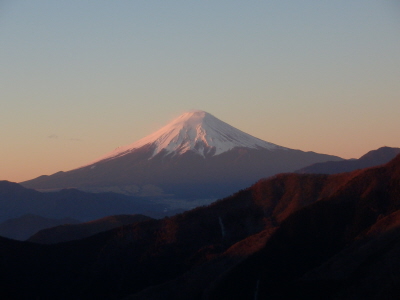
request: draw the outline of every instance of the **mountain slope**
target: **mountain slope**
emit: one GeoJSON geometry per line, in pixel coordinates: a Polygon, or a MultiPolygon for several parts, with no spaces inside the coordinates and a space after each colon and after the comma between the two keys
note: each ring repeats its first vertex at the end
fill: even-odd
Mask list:
{"type": "Polygon", "coordinates": [[[400,148],[382,147],[375,150],[370,151],[358,159],[345,160],[341,161],[332,161],[316,163],[296,171],[296,173],[304,173],[335,174],[345,172],[349,172],[357,169],[361,169],[375,166],[383,164],[388,162],[400,153],[400,148]]]}
{"type": "Polygon", "coordinates": [[[5,246],[0,248],[0,254],[4,259],[1,266],[4,274],[9,274],[3,292],[13,295],[28,296],[40,295],[49,298],[60,298],[61,293],[66,299],[76,298],[85,299],[103,299],[118,298],[141,290],[151,285],[156,285],[180,276],[194,268],[194,274],[198,287],[197,293],[204,289],[204,282],[212,283],[219,274],[259,248],[269,235],[259,236],[241,244],[236,244],[244,239],[263,230],[274,230],[285,216],[307,204],[332,193],[336,186],[344,183],[343,179],[319,175],[282,174],[273,178],[260,181],[252,187],[206,207],[202,207],[173,217],[160,220],[151,220],[101,233],[83,240],[65,243],[61,245],[37,245],[33,247],[30,243],[18,244],[7,242],[5,246]],[[218,257],[234,245],[227,257],[220,262],[218,257]],[[200,272],[196,268],[208,262],[210,266],[200,272]],[[218,263],[218,273],[214,267],[214,263],[218,263]],[[255,247],[251,241],[256,241],[259,246],[255,247]],[[22,290],[21,286],[30,286],[22,290]],[[20,274],[31,274],[26,277],[20,274]],[[285,203],[284,207],[279,203],[285,203]]]}
{"type": "Polygon", "coordinates": [[[225,275],[209,292],[205,299],[251,299],[257,295],[261,299],[397,299],[400,295],[398,288],[400,275],[398,253],[400,246],[398,241],[400,230],[399,214],[400,210],[400,154],[387,165],[337,175],[355,174],[353,178],[336,190],[331,196],[307,206],[288,217],[260,251],[252,255],[225,275]]]}
{"type": "Polygon", "coordinates": [[[77,220],[69,218],[59,219],[54,219],[46,218],[36,215],[30,214],[26,214],[16,218],[7,220],[0,224],[0,236],[18,240],[25,240],[27,239],[40,230],[60,225],[69,224],[75,224],[81,222],[77,220]]]}
{"type": "Polygon", "coordinates": [[[121,147],[93,162],[80,168],[65,172],[59,172],[50,176],[43,176],[21,183],[26,187],[38,189],[55,189],[71,187],[89,191],[104,190],[123,190],[134,195],[142,193],[144,188],[150,186],[151,192],[160,196],[180,198],[217,198],[225,196],[250,185],[261,178],[284,172],[289,172],[317,162],[343,159],[333,156],[285,148],[253,137],[219,120],[206,112],[194,111],[182,115],[156,132],[130,145],[121,147]]]}
{"type": "MultiPolygon", "coordinates": [[[[394,213],[400,209],[400,157],[385,166],[334,175],[302,174],[281,174],[261,181],[249,188],[210,205],[160,220],[150,220],[114,229],[82,240],[52,245],[40,245],[28,243],[19,243],[0,239],[1,270],[0,281],[2,296],[12,295],[16,298],[81,299],[120,299],[132,293],[131,299],[253,299],[258,280],[260,298],[304,291],[310,292],[306,282],[300,282],[300,287],[295,285],[302,276],[323,264],[369,230],[390,227],[376,224],[386,216],[394,213]]],[[[327,299],[325,286],[318,281],[309,286],[316,293],[322,293],[321,299],[327,299]]],[[[292,295],[282,299],[297,298],[292,295]]]]}
{"type": "Polygon", "coordinates": [[[114,228],[147,220],[152,218],[142,215],[116,215],[106,217],[88,222],[77,224],[65,224],[58,226],[49,227],[38,231],[28,239],[28,241],[43,244],[52,244],[82,239],[101,232],[109,230],[114,228]]]}

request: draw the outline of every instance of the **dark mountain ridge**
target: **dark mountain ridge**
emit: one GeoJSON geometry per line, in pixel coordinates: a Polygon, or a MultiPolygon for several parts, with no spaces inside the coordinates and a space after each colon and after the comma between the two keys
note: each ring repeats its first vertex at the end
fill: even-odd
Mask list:
{"type": "Polygon", "coordinates": [[[252,255],[225,275],[214,287],[205,299],[252,299],[256,293],[260,299],[359,299],[398,299],[400,292],[398,288],[400,274],[399,270],[400,262],[398,257],[400,230],[399,212],[400,206],[400,155],[386,165],[353,172],[355,176],[340,188],[331,196],[305,207],[288,217],[260,251],[252,255]]]}
{"type": "MultiPolygon", "coordinates": [[[[35,274],[37,281],[32,290],[26,290],[31,295],[37,294],[54,295],[53,293],[66,293],[66,298],[79,295],[84,299],[89,296],[104,300],[114,294],[125,295],[139,291],[150,285],[158,284],[181,275],[194,267],[216,258],[238,242],[267,228],[273,230],[290,210],[295,210],[309,202],[316,201],[321,195],[330,194],[332,182],[324,175],[310,175],[282,174],[268,180],[262,180],[252,187],[207,207],[203,207],[169,218],[144,222],[105,232],[80,241],[66,243],[35,248],[37,254],[34,265],[46,266],[36,271],[30,260],[7,260],[16,270],[26,268],[35,274]],[[65,274],[60,277],[54,276],[51,280],[54,288],[49,289],[47,277],[55,273],[65,274]],[[78,272],[80,275],[63,283],[64,277],[71,272],[78,272]],[[286,208],[279,208],[280,201],[289,202],[293,198],[295,203],[286,208]],[[64,261],[51,261],[48,257],[64,257],[64,261]],[[123,286],[122,291],[115,291],[116,286],[123,286]],[[313,177],[318,183],[314,189],[313,177]],[[93,286],[101,286],[94,290],[93,286]]],[[[230,255],[233,262],[241,261],[241,256],[235,256],[236,251],[243,253],[250,253],[258,249],[252,245],[248,248],[245,242],[244,246],[237,245],[230,255]]],[[[219,274],[207,275],[211,279],[219,274]]],[[[8,263],[2,266],[7,271],[8,263]]],[[[333,177],[333,181],[341,181],[333,177]]],[[[226,270],[224,264],[221,271],[226,270]]]]}
{"type": "Polygon", "coordinates": [[[32,214],[26,214],[19,217],[13,219],[9,219],[0,224],[0,236],[20,240],[25,240],[27,239],[40,230],[65,224],[75,224],[81,222],[78,220],[70,218],[58,219],[52,219],[32,214]]]}
{"type": "Polygon", "coordinates": [[[400,148],[384,147],[374,150],[370,151],[358,159],[345,160],[341,161],[331,161],[316,163],[296,171],[296,173],[309,173],[330,174],[334,174],[346,172],[350,172],[358,169],[362,169],[387,163],[395,157],[400,153],[400,148]]]}
{"type": "Polygon", "coordinates": [[[85,238],[96,234],[105,231],[118,227],[148,220],[152,218],[142,215],[137,214],[135,215],[118,215],[110,216],[88,222],[77,224],[65,224],[57,226],[48,227],[37,232],[27,240],[31,242],[43,244],[52,244],[76,240],[85,238]]]}
{"type": "Polygon", "coordinates": [[[23,187],[19,184],[6,181],[0,181],[0,221],[3,222],[6,220],[16,218],[26,214],[33,214],[48,218],[60,219],[69,217],[83,221],[89,221],[111,215],[126,214],[143,214],[156,217],[164,216],[169,213],[164,211],[169,206],[155,203],[152,199],[128,196],[116,193],[88,193],[74,189],[66,189],[56,192],[50,192],[44,193],[23,187]]]}
{"type": "MultiPolygon", "coordinates": [[[[133,293],[131,299],[253,299],[256,289],[260,299],[271,297],[288,299],[315,294],[325,299],[333,293],[346,292],[340,284],[329,282],[325,285],[316,277],[311,283],[301,278],[306,274],[322,265],[377,226],[386,232],[377,222],[398,211],[400,207],[400,155],[387,165],[336,175],[300,174],[282,174],[258,182],[251,187],[210,205],[160,220],[150,220],[114,229],[82,240],[52,245],[36,245],[0,239],[1,267],[3,271],[1,275],[2,293],[6,296],[12,295],[16,298],[33,297],[65,299],[120,299],[133,293]]],[[[345,286],[353,283],[344,281],[345,286]]]]}

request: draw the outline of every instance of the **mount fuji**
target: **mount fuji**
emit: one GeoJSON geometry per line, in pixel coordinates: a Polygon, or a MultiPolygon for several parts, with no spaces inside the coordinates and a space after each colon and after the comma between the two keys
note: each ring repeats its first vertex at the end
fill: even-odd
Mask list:
{"type": "Polygon", "coordinates": [[[49,176],[43,176],[20,183],[25,187],[43,190],[53,190],[67,188],[75,188],[91,192],[111,191],[140,196],[156,196],[178,198],[215,198],[225,196],[248,186],[261,178],[284,172],[291,172],[315,163],[329,161],[338,161],[343,160],[336,156],[300,151],[276,145],[259,139],[237,129],[206,112],[198,110],[193,110],[185,113],[157,131],[129,145],[121,147],[85,165],[73,170],[65,172],[59,172],[49,176]]]}

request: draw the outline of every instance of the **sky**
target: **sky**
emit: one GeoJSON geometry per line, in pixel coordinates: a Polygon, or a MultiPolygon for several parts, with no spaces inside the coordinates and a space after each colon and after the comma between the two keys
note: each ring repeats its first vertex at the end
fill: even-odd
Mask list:
{"type": "Polygon", "coordinates": [[[203,110],[239,129],[264,140],[286,147],[335,155],[345,158],[357,158],[369,151],[383,146],[400,147],[400,2],[395,0],[378,1],[374,0],[330,1],[313,0],[251,1],[218,1],[172,1],[34,0],[0,0],[0,179],[18,182],[79,167],[121,146],[131,143],[155,131],[185,111],[196,109],[203,110]]]}

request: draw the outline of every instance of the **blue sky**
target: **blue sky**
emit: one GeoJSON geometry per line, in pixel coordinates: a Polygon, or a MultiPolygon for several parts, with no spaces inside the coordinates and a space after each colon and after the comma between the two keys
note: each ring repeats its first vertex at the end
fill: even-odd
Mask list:
{"type": "Polygon", "coordinates": [[[0,151],[0,179],[18,181],[77,167],[102,155],[118,146],[128,144],[152,132],[186,110],[202,109],[246,132],[273,143],[288,147],[337,155],[347,158],[360,156],[368,151],[386,145],[400,148],[400,5],[398,1],[308,1],[73,1],[15,1],[0,1],[0,59],[1,63],[0,82],[0,136],[4,145],[0,151]]]}

